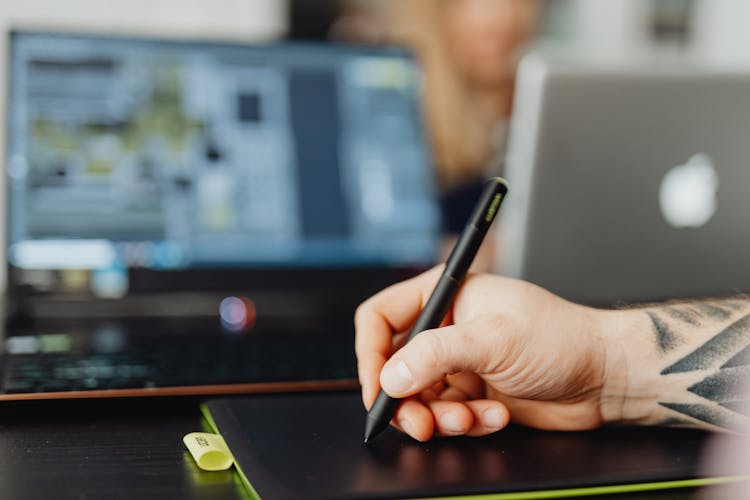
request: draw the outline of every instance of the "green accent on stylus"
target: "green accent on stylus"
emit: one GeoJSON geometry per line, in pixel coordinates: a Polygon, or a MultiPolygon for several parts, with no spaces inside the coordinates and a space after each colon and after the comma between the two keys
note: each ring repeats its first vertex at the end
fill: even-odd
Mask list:
{"type": "Polygon", "coordinates": [[[485,217],[485,222],[491,222],[495,215],[497,211],[500,204],[502,198],[502,194],[498,192],[494,197],[489,208],[485,217]]]}
{"type": "Polygon", "coordinates": [[[500,184],[501,184],[505,185],[507,189],[507,181],[502,177],[496,176],[498,177],[494,177],[491,179],[500,184]]]}

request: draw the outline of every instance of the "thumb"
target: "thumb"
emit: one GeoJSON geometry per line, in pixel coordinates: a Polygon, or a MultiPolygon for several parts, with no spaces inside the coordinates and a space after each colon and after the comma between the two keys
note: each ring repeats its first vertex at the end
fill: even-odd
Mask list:
{"type": "Polygon", "coordinates": [[[488,344],[487,328],[474,322],[470,322],[421,332],[392,356],[384,366],[380,375],[381,388],[392,397],[402,398],[416,394],[443,380],[446,375],[463,371],[476,372],[482,371],[492,350],[488,344]]]}

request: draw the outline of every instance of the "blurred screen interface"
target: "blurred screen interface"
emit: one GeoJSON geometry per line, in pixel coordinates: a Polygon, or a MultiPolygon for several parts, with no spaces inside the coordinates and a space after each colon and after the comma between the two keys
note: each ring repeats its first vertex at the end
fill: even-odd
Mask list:
{"type": "Polygon", "coordinates": [[[17,32],[12,37],[8,164],[10,265],[23,270],[156,268],[161,269],[240,266],[416,265],[433,261],[439,230],[439,217],[418,111],[419,76],[408,58],[397,52],[349,49],[308,45],[226,45],[101,38],[17,32]]]}

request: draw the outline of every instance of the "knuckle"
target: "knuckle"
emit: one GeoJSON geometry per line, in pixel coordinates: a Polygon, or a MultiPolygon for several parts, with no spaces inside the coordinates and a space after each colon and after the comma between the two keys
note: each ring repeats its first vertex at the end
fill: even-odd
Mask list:
{"type": "Polygon", "coordinates": [[[372,298],[366,300],[358,305],[355,311],[354,318],[355,324],[359,323],[366,317],[371,314],[372,308],[372,298]]]}

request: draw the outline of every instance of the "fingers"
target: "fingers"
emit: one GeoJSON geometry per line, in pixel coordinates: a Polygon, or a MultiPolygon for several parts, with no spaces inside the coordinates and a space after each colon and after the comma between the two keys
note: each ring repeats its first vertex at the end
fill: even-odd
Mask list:
{"type": "MultiPolygon", "coordinates": [[[[485,396],[484,382],[479,376],[474,373],[464,372],[453,374],[446,376],[446,381],[450,387],[460,390],[464,395],[463,399],[483,399],[485,396]]],[[[444,395],[442,399],[447,399],[444,395]]]]}
{"type": "Polygon", "coordinates": [[[422,442],[429,440],[434,433],[434,421],[432,413],[426,406],[414,398],[403,400],[392,421],[393,425],[400,430],[415,439],[422,442]]]}
{"type": "Polygon", "coordinates": [[[443,400],[437,399],[428,404],[434,420],[435,426],[435,431],[442,436],[456,436],[465,434],[474,426],[474,417],[472,412],[467,405],[460,402],[443,400]]]}
{"type": "Polygon", "coordinates": [[[455,387],[449,387],[440,394],[439,399],[447,401],[454,401],[459,402],[466,401],[467,397],[466,393],[455,387]]]}
{"type": "Polygon", "coordinates": [[[445,384],[441,381],[433,385],[421,393],[420,398],[422,402],[427,404],[433,400],[438,399],[443,392],[444,392],[446,388],[445,384]]]}
{"type": "Polygon", "coordinates": [[[378,293],[361,304],[355,314],[355,326],[357,333],[355,347],[356,355],[376,348],[387,349],[390,345],[393,333],[406,331],[414,322],[422,309],[424,301],[434,286],[442,270],[442,266],[438,266],[416,277],[393,285],[378,293]],[[382,335],[383,331],[387,331],[387,335],[382,335]]]}
{"type": "Polygon", "coordinates": [[[360,382],[362,389],[362,400],[368,412],[373,404],[377,396],[379,389],[378,381],[381,369],[387,360],[386,356],[377,352],[370,352],[363,355],[358,362],[358,369],[360,382]]]}
{"type": "Polygon", "coordinates": [[[466,372],[462,372],[454,375],[447,376],[445,381],[439,381],[423,391],[420,395],[420,399],[425,403],[429,403],[433,400],[438,399],[452,401],[464,401],[472,399],[482,399],[484,394],[484,383],[478,375],[466,372]]]}
{"type": "Polygon", "coordinates": [[[493,433],[507,426],[510,420],[509,411],[505,405],[495,400],[476,400],[466,402],[466,406],[470,409],[473,415],[474,423],[471,429],[465,435],[472,436],[480,436],[493,433]]]}
{"type": "MultiPolygon", "coordinates": [[[[447,374],[451,374],[463,371],[481,373],[491,352],[487,341],[488,335],[487,326],[476,321],[448,326],[420,333],[411,341],[393,355],[384,366],[380,374],[380,385],[390,396],[402,398],[419,393],[444,378],[447,374]]],[[[474,392],[476,388],[469,388],[474,392]]]]}
{"type": "Polygon", "coordinates": [[[366,402],[372,399],[379,388],[378,378],[381,368],[393,349],[393,334],[407,330],[415,320],[422,308],[423,302],[437,280],[441,271],[441,267],[437,267],[413,279],[394,285],[377,294],[360,305],[355,315],[355,327],[356,331],[355,350],[358,362],[358,376],[363,389],[363,398],[366,402]]]}
{"type": "Polygon", "coordinates": [[[426,404],[414,398],[409,398],[402,403],[393,420],[393,425],[417,440],[423,442],[428,440],[435,434],[442,436],[481,436],[495,432],[505,427],[510,419],[508,409],[501,402],[490,400],[477,400],[464,402],[450,401],[436,399],[426,404]]]}

